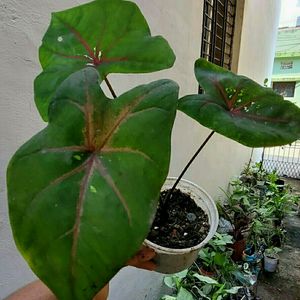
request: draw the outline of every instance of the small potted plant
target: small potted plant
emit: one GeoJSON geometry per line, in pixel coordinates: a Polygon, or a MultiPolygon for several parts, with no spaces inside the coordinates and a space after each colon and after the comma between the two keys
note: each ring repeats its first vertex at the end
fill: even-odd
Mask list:
{"type": "Polygon", "coordinates": [[[221,234],[217,232],[212,240],[211,239],[207,246],[200,250],[198,260],[195,262],[200,265],[199,271],[202,275],[214,277],[212,276],[221,276],[225,277],[234,270],[233,265],[231,259],[232,251],[229,247],[233,244],[232,236],[225,234],[221,234]]]}
{"type": "Polygon", "coordinates": [[[218,209],[220,214],[233,225],[233,229],[232,233],[234,240],[232,247],[233,250],[232,257],[234,261],[242,261],[243,253],[246,247],[246,240],[245,236],[249,228],[249,224],[251,223],[253,212],[252,206],[250,204],[250,198],[251,192],[249,188],[241,180],[237,179],[230,182],[230,193],[225,193],[226,197],[225,201],[217,203],[218,209]]]}
{"type": "Polygon", "coordinates": [[[282,251],[280,248],[276,247],[270,247],[272,248],[267,248],[264,253],[264,269],[267,273],[268,272],[272,273],[276,271],[279,261],[279,257],[278,253],[282,251]]]}
{"type": "Polygon", "coordinates": [[[230,235],[217,233],[205,247],[200,250],[198,259],[196,261],[190,268],[184,271],[164,278],[164,282],[168,287],[172,289],[172,296],[165,296],[161,299],[182,299],[216,299],[222,296],[227,299],[230,294],[236,294],[239,289],[240,288],[236,286],[238,282],[235,275],[239,267],[230,259],[231,251],[228,247],[232,242],[232,238],[230,235]]]}
{"type": "Polygon", "coordinates": [[[168,194],[169,199],[188,167],[210,139],[216,132],[250,147],[274,146],[290,143],[300,137],[300,109],[269,89],[264,88],[248,78],[236,75],[199,58],[195,64],[196,79],[205,91],[203,95],[191,95],[178,99],[178,85],[170,80],[160,80],[137,87],[118,97],[108,78],[110,73],[148,73],[172,67],[176,56],[163,37],[152,37],[147,22],[136,5],[130,1],[116,0],[98,0],[53,14],[50,25],[43,39],[39,52],[42,71],[34,83],[35,103],[42,117],[48,124],[18,150],[11,160],[7,172],[8,197],[10,220],[16,244],[32,269],[59,299],[86,300],[92,298],[138,250],[148,233],[154,218],[161,189],[169,171],[172,126],[178,109],[201,124],[213,130],[176,181],[168,194]],[[101,88],[101,83],[105,83],[113,96],[108,97],[101,88]]]}
{"type": "Polygon", "coordinates": [[[181,180],[177,186],[178,190],[174,191],[171,198],[168,200],[168,195],[178,178],[168,178],[163,186],[161,195],[155,219],[152,225],[151,230],[145,242],[147,246],[155,250],[157,255],[154,260],[157,265],[156,271],[167,274],[173,274],[181,271],[189,267],[196,260],[199,250],[208,243],[215,234],[218,226],[218,212],[214,202],[207,192],[192,182],[185,180],[181,180]]]}

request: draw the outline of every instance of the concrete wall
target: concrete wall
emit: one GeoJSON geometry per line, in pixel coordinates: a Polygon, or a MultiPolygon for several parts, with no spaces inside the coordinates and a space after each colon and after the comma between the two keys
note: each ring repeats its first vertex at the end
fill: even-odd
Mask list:
{"type": "MultiPolygon", "coordinates": [[[[238,72],[251,78],[261,84],[263,84],[265,78],[268,78],[269,85],[271,84],[271,80],[273,64],[275,53],[275,48],[277,36],[277,30],[279,22],[281,4],[281,0],[245,0],[245,11],[242,34],[238,72]]],[[[261,159],[262,149],[255,149],[253,156],[253,161],[258,161],[261,159]]]]}
{"type": "MultiPolygon", "coordinates": [[[[2,87],[0,91],[0,232],[0,298],[4,297],[17,288],[32,280],[33,275],[15,248],[8,222],[5,181],[5,170],[10,157],[18,147],[44,126],[40,119],[34,106],[32,88],[33,80],[40,70],[37,57],[37,49],[50,20],[50,12],[60,10],[80,3],[89,2],[82,0],[42,0],[38,6],[34,0],[21,1],[15,0],[3,0],[0,4],[0,80],[2,87]]],[[[181,85],[181,95],[197,92],[197,84],[193,74],[193,65],[200,52],[202,13],[203,0],[191,0],[187,1],[177,0],[136,0],[148,20],[154,34],[162,34],[168,39],[178,57],[174,69],[153,74],[138,76],[133,75],[127,77],[119,75],[111,76],[111,81],[118,94],[137,84],[165,77],[176,80],[181,85]]],[[[273,44],[275,35],[273,25],[277,23],[279,0],[247,0],[240,54],[239,72],[262,82],[267,75],[271,73],[273,44]]],[[[216,135],[190,170],[185,177],[198,183],[216,198],[220,193],[219,187],[226,188],[229,179],[238,173],[249,157],[250,150],[221,136],[216,135]]],[[[162,277],[156,274],[130,269],[122,271],[112,283],[111,300],[124,300],[157,299],[162,277]]],[[[170,175],[176,176],[196,149],[210,132],[179,112],[174,129],[172,160],[170,175]]]]}

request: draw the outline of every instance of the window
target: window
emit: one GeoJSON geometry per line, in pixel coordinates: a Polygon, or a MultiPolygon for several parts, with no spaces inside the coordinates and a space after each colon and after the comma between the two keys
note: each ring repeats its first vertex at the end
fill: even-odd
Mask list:
{"type": "Polygon", "coordinates": [[[297,0],[297,7],[300,7],[300,0],[297,0]]]}
{"type": "Polygon", "coordinates": [[[236,10],[236,0],[204,0],[203,27],[203,31],[201,50],[201,57],[205,58],[209,61],[226,68],[231,69],[232,49],[234,30],[236,10]]]}
{"type": "Polygon", "coordinates": [[[295,86],[296,82],[274,82],[273,85],[273,90],[280,95],[284,97],[294,97],[295,90],[295,86]]]}
{"type": "Polygon", "coordinates": [[[293,67],[293,61],[282,61],[281,64],[280,69],[292,69],[293,67]]]}

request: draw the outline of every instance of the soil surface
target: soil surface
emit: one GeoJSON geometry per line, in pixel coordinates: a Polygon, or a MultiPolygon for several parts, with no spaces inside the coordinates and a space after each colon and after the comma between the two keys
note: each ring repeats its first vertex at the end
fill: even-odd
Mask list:
{"type": "Polygon", "coordinates": [[[181,249],[195,246],[205,239],[209,231],[209,226],[208,217],[204,211],[199,207],[195,203],[190,197],[190,196],[181,192],[180,190],[176,189],[168,201],[164,201],[169,190],[161,192],[157,213],[150,232],[148,236],[148,240],[165,247],[177,249],[181,249]]]}

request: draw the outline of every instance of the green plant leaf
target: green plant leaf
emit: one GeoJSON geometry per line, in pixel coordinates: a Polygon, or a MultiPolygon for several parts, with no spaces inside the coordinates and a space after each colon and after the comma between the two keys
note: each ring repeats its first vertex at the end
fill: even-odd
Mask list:
{"type": "Polygon", "coordinates": [[[194,298],[192,294],[187,290],[185,288],[181,287],[178,294],[176,299],[179,300],[194,300],[194,298]]]}
{"type": "MultiPolygon", "coordinates": [[[[210,284],[205,284],[202,288],[202,293],[205,294],[207,296],[212,292],[213,288],[214,287],[210,284]]],[[[200,295],[203,296],[202,294],[200,295]]]]}
{"type": "Polygon", "coordinates": [[[175,55],[166,40],[159,36],[151,37],[150,30],[146,21],[136,4],[128,1],[118,0],[97,0],[74,8],[52,14],[51,23],[44,37],[39,52],[39,56],[43,71],[36,79],[34,84],[36,105],[43,119],[48,121],[48,106],[59,84],[71,74],[88,66],[94,66],[101,75],[102,79],[111,73],[143,73],[156,71],[171,67],[175,60],[175,55]]]}
{"type": "Polygon", "coordinates": [[[221,253],[217,252],[214,257],[214,263],[219,266],[223,266],[224,265],[227,260],[228,262],[228,260],[225,253],[221,253]]]}
{"type": "Polygon", "coordinates": [[[252,147],[264,147],[281,145],[291,143],[300,138],[300,109],[295,105],[290,102],[285,100],[270,89],[263,87],[246,77],[237,75],[220,67],[208,62],[203,59],[198,59],[195,64],[195,71],[198,82],[204,90],[205,94],[187,96],[181,99],[179,103],[179,109],[203,125],[223,135],[247,146],[252,147]]]}
{"type": "Polygon", "coordinates": [[[164,284],[170,288],[171,288],[171,289],[176,287],[176,284],[173,278],[173,276],[168,276],[164,277],[164,284]]]}
{"type": "Polygon", "coordinates": [[[177,298],[172,296],[166,295],[165,295],[160,299],[163,300],[176,300],[177,298]]]}
{"type": "Polygon", "coordinates": [[[204,282],[208,284],[218,284],[218,282],[214,279],[210,277],[201,275],[197,273],[194,273],[193,276],[202,282],[204,282]]]}
{"type": "Polygon", "coordinates": [[[237,294],[238,292],[242,287],[243,286],[236,286],[229,289],[226,289],[225,292],[229,294],[237,294]]]}
{"type": "Polygon", "coordinates": [[[163,80],[137,87],[114,100],[107,98],[101,90],[97,71],[92,67],[73,74],[63,82],[50,106],[48,126],[19,149],[10,162],[7,173],[8,194],[10,218],[16,244],[34,272],[46,283],[59,299],[70,300],[90,300],[112,277],[140,247],[147,234],[155,213],[159,193],[167,175],[169,166],[171,132],[175,116],[178,97],[178,87],[173,81],[163,80]]]}
{"type": "Polygon", "coordinates": [[[188,273],[188,269],[186,269],[182,271],[174,274],[174,276],[178,277],[178,278],[182,279],[186,277],[188,273]]]}

